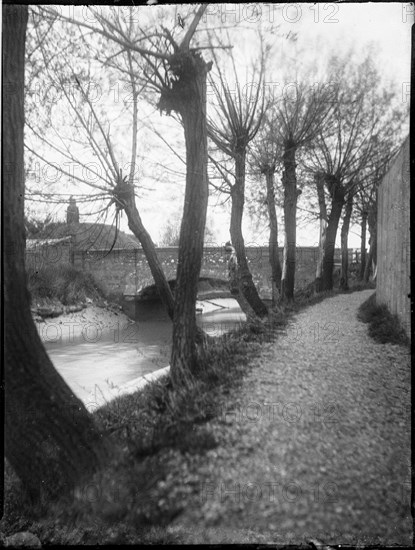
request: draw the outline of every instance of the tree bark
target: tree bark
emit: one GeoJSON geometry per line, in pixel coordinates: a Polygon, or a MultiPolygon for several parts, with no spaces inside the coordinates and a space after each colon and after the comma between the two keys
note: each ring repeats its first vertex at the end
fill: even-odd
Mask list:
{"type": "MultiPolygon", "coordinates": [[[[135,202],[134,191],[134,187],[126,182],[121,180],[114,191],[114,194],[127,215],[129,227],[133,233],[139,240],[142,246],[154,280],[157,290],[171,320],[173,321],[174,317],[174,297],[171,289],[166,277],[161,263],[158,257],[156,249],[150,235],[144,227],[135,202]]],[[[196,331],[196,338],[198,342],[202,342],[207,336],[201,328],[197,326],[196,331]]]]}
{"type": "Polygon", "coordinates": [[[326,176],[326,180],[331,196],[331,208],[326,231],[326,237],[324,245],[323,265],[322,284],[322,290],[333,290],[333,278],[334,256],[335,244],[338,226],[344,202],[344,191],[339,182],[334,177],[326,176]]]}
{"type": "Polygon", "coordinates": [[[140,215],[136,207],[135,201],[133,192],[131,194],[129,200],[124,202],[124,210],[127,216],[128,221],[128,225],[133,234],[137,237],[141,244],[151,271],[155,284],[161,300],[167,311],[172,321],[174,316],[174,297],[157,254],[157,251],[150,235],[143,225],[140,215]]]}
{"type": "Polygon", "coordinates": [[[245,314],[248,319],[254,319],[256,316],[254,312],[242,293],[241,288],[239,276],[238,263],[235,250],[230,255],[228,261],[228,272],[229,286],[231,294],[238,303],[239,307],[245,314]]]}
{"type": "Polygon", "coordinates": [[[260,317],[265,317],[268,313],[267,308],[260,298],[254,283],[252,277],[247,260],[244,240],[242,232],[242,224],[245,196],[245,173],[246,147],[244,146],[235,152],[235,183],[231,190],[231,202],[232,200],[231,213],[230,232],[232,244],[235,249],[238,263],[238,276],[240,287],[240,291],[256,315],[260,317]]]}
{"type": "Polygon", "coordinates": [[[267,204],[270,223],[269,252],[269,259],[271,266],[272,280],[271,278],[272,290],[272,302],[274,306],[279,299],[281,290],[281,281],[282,271],[279,257],[278,236],[278,223],[275,202],[274,179],[274,170],[272,166],[270,169],[265,170],[266,183],[267,187],[267,204]]]}
{"type": "Polygon", "coordinates": [[[296,153],[296,148],[294,144],[288,143],[285,148],[283,159],[284,165],[284,171],[282,181],[284,188],[284,217],[285,235],[283,265],[281,288],[282,299],[288,301],[292,301],[294,297],[295,269],[296,259],[296,212],[298,192],[297,188],[296,167],[295,157],[296,153]]]}
{"type": "Polygon", "coordinates": [[[324,251],[327,227],[327,212],[324,191],[324,174],[320,173],[316,173],[314,178],[315,180],[317,191],[319,205],[320,221],[319,248],[317,262],[315,284],[315,292],[321,292],[323,288],[322,278],[323,274],[323,269],[324,251]]]}
{"type": "Polygon", "coordinates": [[[353,195],[350,194],[347,200],[345,210],[341,232],[341,257],[342,261],[341,265],[340,288],[343,290],[349,290],[348,279],[348,235],[350,224],[350,220],[352,212],[353,206],[353,195]]]}
{"type": "Polygon", "coordinates": [[[199,278],[203,254],[203,242],[208,201],[206,104],[206,75],[211,66],[205,63],[200,54],[191,52],[178,52],[170,61],[170,67],[177,80],[162,95],[159,106],[169,111],[174,110],[181,115],[184,130],[186,149],[186,182],[184,207],[180,233],[180,238],[174,306],[173,327],[173,342],[171,360],[171,376],[174,387],[178,388],[188,383],[192,376],[197,374],[200,356],[203,352],[203,345],[198,346],[196,342],[197,331],[196,318],[196,302],[199,278]]]}
{"type": "Polygon", "coordinates": [[[359,274],[359,280],[363,279],[366,266],[366,238],[367,218],[368,214],[366,210],[362,211],[361,230],[361,262],[359,274]]]}
{"type": "Polygon", "coordinates": [[[106,449],[100,433],[87,410],[54,368],[42,344],[31,316],[24,263],[25,242],[24,221],[24,165],[23,142],[24,114],[24,70],[25,40],[28,12],[27,6],[4,5],[3,10],[3,76],[4,80],[3,97],[3,143],[4,237],[4,242],[7,246],[4,268],[5,292],[5,409],[5,445],[6,457],[32,498],[37,499],[44,493],[52,495],[58,494],[69,488],[96,469],[106,454],[106,449]]]}

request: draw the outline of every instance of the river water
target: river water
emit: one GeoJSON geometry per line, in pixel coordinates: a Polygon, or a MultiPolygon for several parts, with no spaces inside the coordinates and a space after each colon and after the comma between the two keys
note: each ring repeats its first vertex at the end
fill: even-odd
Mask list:
{"type": "MultiPolygon", "coordinates": [[[[78,397],[92,410],[117,396],[129,392],[137,380],[144,376],[166,367],[169,363],[171,349],[172,325],[170,321],[160,320],[153,320],[139,323],[132,322],[124,326],[116,326],[102,331],[99,335],[99,339],[90,335],[87,342],[84,336],[62,339],[57,342],[46,342],[45,347],[55,367],[78,397]]],[[[245,318],[236,301],[230,298],[203,302],[204,310],[197,315],[198,324],[211,336],[217,336],[238,326],[245,318]]]]}

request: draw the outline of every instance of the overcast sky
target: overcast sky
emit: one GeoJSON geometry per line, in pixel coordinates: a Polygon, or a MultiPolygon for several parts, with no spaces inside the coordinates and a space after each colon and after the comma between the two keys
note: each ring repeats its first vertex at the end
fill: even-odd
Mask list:
{"type": "MultiPolygon", "coordinates": [[[[205,18],[209,26],[224,24],[237,27],[239,37],[249,51],[252,29],[259,25],[268,33],[279,24],[275,47],[285,55],[292,56],[296,49],[307,54],[302,53],[304,62],[319,65],[332,53],[344,53],[353,46],[358,56],[371,43],[376,53],[375,57],[386,83],[392,82],[403,103],[409,104],[410,60],[410,37],[411,25],[414,19],[413,8],[409,3],[378,3],[346,4],[321,3],[317,4],[259,4],[209,5],[205,18]],[[295,47],[284,38],[291,33],[296,33],[297,41],[295,47]]],[[[150,179],[143,182],[145,187],[154,188],[154,192],[145,192],[140,200],[139,208],[143,220],[154,240],[158,241],[161,231],[167,220],[177,216],[181,212],[184,187],[180,181],[180,176],[169,174],[167,183],[154,183],[150,179]]],[[[211,197],[207,223],[214,229],[219,245],[229,239],[229,215],[225,207],[213,206],[219,201],[211,197]]],[[[245,242],[263,244],[268,238],[266,225],[262,225],[257,231],[248,216],[244,217],[245,242]]],[[[318,240],[318,224],[299,227],[297,245],[314,246],[318,240]]],[[[164,117],[156,121],[157,125],[162,124],[180,141],[181,128],[174,129],[174,122],[164,117]]],[[[168,166],[183,169],[178,160],[166,150],[163,160],[168,166]]],[[[350,247],[359,247],[358,228],[353,227],[348,241],[350,247]]],[[[52,209],[57,217],[63,218],[65,206],[52,209]]],[[[128,231],[125,216],[120,228],[128,231]]],[[[154,113],[151,118],[160,117],[159,113],[154,113]]],[[[209,51],[204,57],[209,60],[209,51]]],[[[282,223],[280,231],[282,245],[282,223]]],[[[139,7],[144,10],[153,8],[139,7]]]]}

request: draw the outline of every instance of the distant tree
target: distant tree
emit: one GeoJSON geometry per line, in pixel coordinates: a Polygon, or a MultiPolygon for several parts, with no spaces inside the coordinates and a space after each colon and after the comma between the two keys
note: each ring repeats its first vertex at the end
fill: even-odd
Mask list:
{"type": "Polygon", "coordinates": [[[26,238],[30,239],[35,238],[39,238],[39,236],[44,234],[47,230],[53,223],[53,219],[51,214],[49,214],[43,219],[39,219],[41,218],[30,216],[32,217],[25,216],[24,224],[25,228],[25,232],[26,238]]]}
{"type": "MultiPolygon", "coordinates": [[[[160,245],[165,247],[172,246],[178,246],[180,241],[180,220],[178,216],[174,216],[173,218],[167,221],[161,231],[161,237],[159,241],[160,245]]],[[[215,236],[213,230],[206,224],[205,230],[204,241],[205,244],[214,243],[215,241],[215,236]]]]}
{"type": "Polygon", "coordinates": [[[160,246],[178,246],[180,241],[180,222],[169,221],[167,221],[162,230],[160,241],[160,246]]]}
{"type": "MultiPolygon", "coordinates": [[[[332,71],[329,81],[339,83],[332,99],[333,105],[328,124],[319,134],[312,147],[308,149],[305,162],[314,173],[322,220],[324,219],[321,243],[321,253],[316,275],[316,291],[331,290],[333,285],[334,250],[338,226],[344,205],[349,201],[349,209],[352,200],[362,186],[368,185],[374,174],[383,170],[394,147],[394,134],[401,134],[398,130],[402,120],[400,114],[389,107],[395,94],[381,87],[379,75],[370,56],[357,66],[350,62],[350,56],[346,56],[342,59],[333,57],[329,62],[332,71]],[[330,212],[327,216],[326,203],[327,198],[331,204],[330,212]]],[[[350,224],[347,220],[351,214],[348,209],[343,235],[343,245],[348,242],[345,236],[350,224]]],[[[343,285],[347,285],[345,278],[347,274],[346,266],[343,265],[343,285]]],[[[343,253],[344,262],[347,256],[343,253]]]]}
{"type": "Polygon", "coordinates": [[[24,263],[25,240],[24,217],[24,167],[23,144],[24,112],[24,71],[25,37],[28,14],[27,6],[3,5],[3,125],[3,189],[4,211],[3,215],[4,241],[7,248],[4,267],[5,283],[5,379],[5,451],[6,457],[34,501],[43,493],[59,494],[96,470],[106,455],[106,449],[102,436],[89,413],[55,369],[44,349],[31,315],[24,263]]]}

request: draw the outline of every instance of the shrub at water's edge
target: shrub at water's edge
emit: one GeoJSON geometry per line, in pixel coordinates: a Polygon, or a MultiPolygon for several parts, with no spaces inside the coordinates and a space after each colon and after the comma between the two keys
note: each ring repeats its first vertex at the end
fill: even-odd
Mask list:
{"type": "Polygon", "coordinates": [[[57,301],[64,305],[73,305],[84,302],[88,299],[93,301],[98,300],[102,300],[104,293],[90,273],[86,273],[75,268],[69,264],[61,264],[43,266],[36,269],[31,267],[27,268],[27,273],[28,287],[31,297],[31,301],[32,305],[39,302],[50,301],[57,301]]]}

